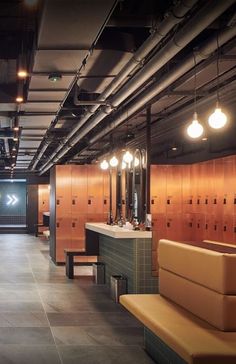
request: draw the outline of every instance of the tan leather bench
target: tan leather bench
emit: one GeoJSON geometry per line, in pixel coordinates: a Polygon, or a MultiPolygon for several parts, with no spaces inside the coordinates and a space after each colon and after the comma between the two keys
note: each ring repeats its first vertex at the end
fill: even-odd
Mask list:
{"type": "MultiPolygon", "coordinates": [[[[138,294],[136,295],[124,295],[120,297],[120,303],[143,323],[143,325],[153,332],[159,338],[172,350],[180,356],[184,362],[191,364],[236,364],[236,332],[224,332],[218,330],[204,321],[200,320],[194,315],[177,305],[164,298],[159,295],[145,294],[138,294]]],[[[169,361],[167,362],[175,364],[175,361],[169,361]]]]}

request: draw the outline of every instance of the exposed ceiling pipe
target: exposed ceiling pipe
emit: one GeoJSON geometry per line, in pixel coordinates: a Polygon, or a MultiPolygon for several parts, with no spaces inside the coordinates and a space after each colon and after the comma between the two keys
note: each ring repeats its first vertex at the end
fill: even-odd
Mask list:
{"type": "MultiPolygon", "coordinates": [[[[135,99],[134,103],[128,105],[126,109],[118,116],[105,128],[99,133],[91,139],[89,145],[93,144],[110,132],[112,130],[117,127],[124,121],[127,119],[127,115],[131,115],[137,112],[138,110],[146,105],[155,97],[179,78],[187,72],[193,67],[193,57],[189,56],[177,67],[166,76],[156,82],[149,88],[143,93],[135,99]]],[[[217,45],[216,38],[212,37],[207,43],[198,49],[198,53],[195,55],[196,64],[207,58],[217,49],[217,45]]],[[[225,43],[231,39],[236,36],[236,27],[228,28],[224,29],[218,36],[219,42],[219,46],[221,46],[225,43]]]]}
{"type": "MultiPolygon", "coordinates": [[[[128,82],[121,89],[113,98],[111,102],[114,106],[114,102],[123,101],[124,97],[128,97],[134,90],[135,83],[138,89],[138,87],[155,73],[167,62],[179,52],[181,48],[185,46],[235,2],[231,0],[223,3],[223,2],[219,0],[208,3],[191,19],[185,25],[166,46],[161,49],[147,64],[144,68],[140,71],[128,82]],[[130,84],[131,90],[128,87],[130,84]]],[[[112,110],[108,108],[104,110],[100,110],[98,114],[92,117],[89,124],[80,134],[75,136],[69,140],[69,145],[65,145],[61,151],[61,147],[56,149],[49,161],[41,167],[41,175],[53,165],[53,162],[57,162],[61,158],[78,142],[103,120],[112,110]]],[[[153,91],[149,87],[148,91],[143,94],[130,106],[119,116],[120,124],[127,118],[127,114],[130,115],[138,110],[141,106],[146,104],[155,95],[148,99],[146,94],[153,91]],[[145,98],[147,101],[143,102],[145,98]]],[[[113,127],[116,124],[114,120],[107,129],[102,131],[99,135],[104,134],[105,130],[110,129],[106,133],[110,132],[113,127]]],[[[175,79],[175,71],[172,77],[175,79]]],[[[191,57],[191,68],[193,66],[191,57]]],[[[155,84],[153,87],[155,93],[155,84]]],[[[74,129],[78,129],[78,126],[74,129]]]]}
{"type": "MultiPolygon", "coordinates": [[[[100,95],[97,100],[103,102],[121,85],[134,70],[138,65],[142,63],[145,58],[159,43],[170,31],[174,26],[181,22],[183,18],[189,10],[193,7],[197,0],[183,0],[174,7],[171,12],[168,13],[163,21],[159,26],[134,54],[133,56],[118,74],[104,91],[100,95]]],[[[100,107],[99,103],[88,110],[82,118],[78,123],[72,130],[68,135],[64,141],[64,144],[82,127],[95,111],[100,107]]],[[[35,169],[38,162],[41,158],[47,148],[46,144],[41,150],[39,156],[31,168],[31,169],[35,169]]],[[[52,158],[60,151],[61,147],[60,145],[55,151],[52,156],[52,158]]]]}
{"type": "MultiPolygon", "coordinates": [[[[110,17],[114,10],[117,4],[118,0],[114,0],[114,2],[106,18],[104,23],[100,29],[96,37],[82,63],[78,69],[77,70],[75,74],[73,74],[74,77],[69,87],[63,100],[60,104],[60,106],[56,114],[56,115],[51,124],[53,125],[57,122],[58,116],[65,102],[73,88],[76,84],[78,80],[80,72],[83,67],[85,61],[89,58],[92,53],[93,48],[94,48],[97,43],[100,36],[110,18],[110,17]]],[[[39,160],[40,160],[47,148],[50,143],[49,136],[49,132],[47,132],[43,141],[41,144],[41,148],[37,156],[34,161],[32,159],[33,164],[30,167],[31,171],[35,169],[37,165],[39,160]]]]}
{"type": "MultiPolygon", "coordinates": [[[[137,98],[132,104],[127,106],[123,113],[118,116],[105,128],[99,133],[91,139],[90,138],[89,146],[93,145],[106,135],[112,130],[117,127],[127,119],[127,115],[131,115],[138,111],[142,107],[143,107],[155,97],[180,77],[190,70],[193,66],[193,60],[191,56],[189,56],[183,62],[180,66],[175,68],[172,72],[169,73],[167,77],[165,76],[157,82],[150,88],[144,93],[137,98]]],[[[203,60],[208,58],[217,48],[216,40],[215,37],[211,37],[209,41],[201,47],[200,47],[196,56],[196,63],[198,64],[203,60]]],[[[236,36],[236,27],[232,27],[234,28],[225,29],[219,34],[218,38],[220,47],[231,39],[236,36]]],[[[49,164],[42,173],[52,167],[53,163],[49,164]]]]}

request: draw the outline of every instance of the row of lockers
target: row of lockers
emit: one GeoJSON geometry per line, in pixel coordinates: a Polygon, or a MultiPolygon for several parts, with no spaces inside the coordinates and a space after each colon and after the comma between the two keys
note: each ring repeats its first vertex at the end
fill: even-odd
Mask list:
{"type": "Polygon", "coordinates": [[[84,214],[109,213],[109,174],[103,171],[96,165],[83,165],[79,166],[75,165],[68,165],[64,166],[57,166],[55,172],[55,194],[56,212],[57,216],[63,216],[71,214],[86,213],[84,214]]]}
{"type": "Polygon", "coordinates": [[[230,213],[236,211],[236,156],[228,157],[206,162],[191,165],[171,166],[151,166],[151,205],[152,213],[157,213],[169,211],[200,212],[206,212],[211,209],[224,209],[230,213]]]}

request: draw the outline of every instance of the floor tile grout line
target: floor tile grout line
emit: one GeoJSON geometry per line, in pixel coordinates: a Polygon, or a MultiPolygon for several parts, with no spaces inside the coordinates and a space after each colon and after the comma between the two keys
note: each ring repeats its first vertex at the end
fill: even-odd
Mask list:
{"type": "Polygon", "coordinates": [[[53,339],[58,356],[61,363],[62,364],[63,364],[63,360],[60,353],[59,349],[54,336],[47,313],[45,309],[44,302],[41,295],[35,275],[33,271],[30,259],[28,254],[26,252],[26,254],[29,264],[31,271],[36,287],[36,289],[40,299],[44,312],[45,315],[48,323],[51,334],[53,339]]]}

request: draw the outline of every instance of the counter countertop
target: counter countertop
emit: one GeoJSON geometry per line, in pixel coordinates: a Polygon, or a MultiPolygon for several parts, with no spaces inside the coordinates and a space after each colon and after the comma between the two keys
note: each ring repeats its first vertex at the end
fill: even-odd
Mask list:
{"type": "Polygon", "coordinates": [[[125,228],[117,226],[117,225],[114,226],[108,225],[104,223],[86,223],[85,228],[86,226],[86,229],[94,231],[101,234],[109,236],[113,238],[125,239],[130,238],[130,239],[145,238],[152,238],[152,232],[150,231],[139,231],[129,230],[125,228]]]}

